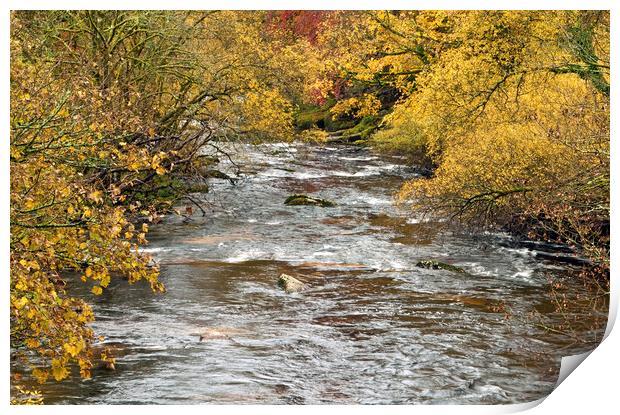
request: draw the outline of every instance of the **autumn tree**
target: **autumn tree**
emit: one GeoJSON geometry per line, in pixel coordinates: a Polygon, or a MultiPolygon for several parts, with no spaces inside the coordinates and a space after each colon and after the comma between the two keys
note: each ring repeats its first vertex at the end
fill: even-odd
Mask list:
{"type": "Polygon", "coordinates": [[[416,80],[416,90],[398,105],[388,119],[390,128],[377,137],[383,141],[398,134],[403,143],[423,147],[437,166],[433,179],[409,182],[402,190],[401,197],[433,209],[435,213],[453,215],[485,222],[511,223],[515,220],[527,222],[532,232],[548,239],[560,240],[578,246],[599,266],[608,267],[609,196],[609,20],[606,12],[459,12],[449,17],[450,30],[444,39],[445,49],[416,80]]]}
{"type": "Polygon", "coordinates": [[[96,338],[89,324],[95,318],[87,299],[73,297],[64,287],[68,280],[91,284],[93,295],[100,295],[115,277],[133,283],[144,280],[156,291],[163,291],[156,266],[138,248],[146,242],[149,221],[191,191],[186,178],[205,182],[205,163],[211,163],[210,158],[201,157],[210,146],[217,153],[220,141],[242,139],[289,139],[292,126],[289,97],[296,91],[284,78],[296,76],[289,69],[303,56],[283,45],[271,45],[263,32],[264,13],[230,12],[83,11],[12,12],[11,18],[11,346],[15,356],[32,370],[32,375],[42,383],[51,377],[61,381],[77,366],[82,377],[89,377],[96,358],[112,359],[111,355],[93,356],[92,346],[96,338]]]}

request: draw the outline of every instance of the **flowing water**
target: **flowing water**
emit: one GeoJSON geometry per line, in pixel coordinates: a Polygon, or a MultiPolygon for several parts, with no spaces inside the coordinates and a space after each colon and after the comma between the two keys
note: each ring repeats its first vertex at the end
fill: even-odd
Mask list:
{"type": "MultiPolygon", "coordinates": [[[[45,385],[46,403],[131,404],[142,403],[163,404],[213,403],[222,404],[313,404],[514,403],[532,401],[550,393],[557,378],[561,356],[577,353],[593,346],[576,343],[569,337],[544,331],[534,323],[543,317],[550,324],[559,319],[548,295],[548,275],[562,276],[563,268],[536,259],[531,250],[515,247],[510,237],[502,234],[473,235],[434,223],[393,205],[393,194],[404,181],[417,175],[398,158],[380,157],[362,148],[278,144],[238,147],[243,156],[236,156],[243,178],[234,186],[225,180],[212,182],[210,193],[194,196],[205,204],[206,217],[195,209],[190,221],[173,214],[151,229],[147,250],[161,266],[161,279],[168,289],[165,295],[153,295],[145,285],[116,282],[100,297],[92,298],[98,319],[94,327],[117,351],[116,372],[96,371],[92,380],[73,380],[45,385]],[[304,193],[336,201],[337,207],[285,206],[282,201],[292,193],[304,193]],[[283,272],[300,278],[309,286],[305,292],[288,294],[276,286],[277,277],[283,272]],[[467,273],[417,268],[416,261],[432,258],[462,267],[467,273]],[[532,310],[543,316],[531,317],[532,310]]],[[[582,338],[600,337],[585,323],[577,334],[582,338]]]]}

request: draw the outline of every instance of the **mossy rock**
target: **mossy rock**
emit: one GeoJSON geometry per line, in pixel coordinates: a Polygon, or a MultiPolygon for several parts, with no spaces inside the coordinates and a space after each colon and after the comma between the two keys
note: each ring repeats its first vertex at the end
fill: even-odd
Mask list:
{"type": "Polygon", "coordinates": [[[176,194],[172,188],[170,187],[167,187],[157,190],[157,198],[160,199],[168,199],[172,198],[176,196],[176,194]]]}
{"type": "Polygon", "coordinates": [[[235,185],[238,180],[237,178],[234,178],[218,170],[212,169],[208,169],[210,170],[205,171],[202,177],[215,179],[228,180],[231,184],[235,185]]]}
{"type": "Polygon", "coordinates": [[[298,292],[302,291],[307,287],[304,283],[297,279],[287,274],[284,273],[279,276],[278,281],[278,286],[284,289],[287,293],[298,292]]]}
{"type": "Polygon", "coordinates": [[[356,121],[352,119],[341,119],[335,118],[330,112],[324,119],[324,128],[326,131],[333,132],[341,130],[353,128],[356,124],[356,121]]]}
{"type": "Polygon", "coordinates": [[[295,124],[297,128],[301,130],[310,129],[314,127],[325,128],[325,119],[331,116],[328,109],[320,109],[312,109],[298,113],[295,118],[295,124]]]}
{"type": "Polygon", "coordinates": [[[201,182],[194,182],[192,183],[188,183],[186,187],[186,191],[189,193],[208,193],[209,191],[209,186],[207,183],[201,182]]]}
{"type": "Polygon", "coordinates": [[[367,141],[376,130],[380,119],[376,116],[367,116],[349,128],[340,129],[336,131],[331,132],[326,141],[333,143],[339,143],[361,145],[366,145],[367,141]]]}
{"type": "Polygon", "coordinates": [[[335,203],[324,199],[316,198],[301,194],[295,194],[288,197],[287,198],[284,203],[285,205],[294,206],[311,206],[332,207],[336,205],[335,203]]]}
{"type": "Polygon", "coordinates": [[[203,176],[207,176],[209,171],[217,164],[221,161],[215,157],[205,155],[201,155],[194,159],[191,163],[193,168],[199,175],[203,176]]]}
{"type": "Polygon", "coordinates": [[[339,130],[352,128],[357,124],[356,120],[352,119],[341,119],[337,117],[334,117],[330,110],[336,103],[336,100],[332,99],[328,99],[322,106],[311,105],[302,107],[295,116],[295,125],[297,129],[301,131],[316,128],[331,132],[339,130]]]}
{"type": "Polygon", "coordinates": [[[417,267],[429,269],[441,269],[453,272],[460,273],[466,273],[462,268],[452,265],[434,260],[421,260],[416,263],[417,267]]]}

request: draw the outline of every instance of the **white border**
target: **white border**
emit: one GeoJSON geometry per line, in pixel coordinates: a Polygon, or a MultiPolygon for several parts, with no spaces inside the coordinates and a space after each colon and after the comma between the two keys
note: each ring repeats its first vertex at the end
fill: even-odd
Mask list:
{"type": "MultiPolygon", "coordinates": [[[[457,0],[415,1],[396,0],[371,1],[367,0],[349,1],[320,0],[308,1],[265,0],[260,2],[240,1],[190,1],[186,0],[166,1],[88,1],[66,0],[52,3],[41,1],[9,1],[2,2],[1,28],[2,84],[2,157],[0,163],[0,176],[2,185],[0,227],[2,231],[0,257],[5,276],[3,280],[5,289],[0,290],[3,305],[8,308],[9,231],[9,10],[14,9],[252,9],[314,9],[528,9],[532,10],[551,9],[597,9],[612,10],[612,69],[614,82],[618,60],[616,48],[620,34],[617,29],[618,7],[614,1],[536,0],[506,1],[457,0]]],[[[156,414],[164,414],[174,410],[228,414],[239,414],[265,415],[291,413],[314,414],[319,411],[328,414],[349,411],[361,414],[385,412],[397,414],[409,414],[411,410],[437,414],[478,414],[509,413],[535,406],[529,413],[538,414],[554,413],[567,414],[599,413],[604,414],[611,413],[618,403],[618,353],[620,346],[618,330],[611,331],[618,309],[618,296],[617,277],[612,277],[612,290],[609,322],[606,339],[553,393],[542,402],[509,406],[322,406],[303,406],[299,407],[256,405],[244,406],[148,406],[122,407],[123,411],[156,414]]],[[[106,406],[76,406],[10,407],[8,338],[9,330],[9,314],[5,308],[2,332],[3,344],[1,381],[5,392],[2,404],[12,413],[75,413],[87,411],[93,414],[103,414],[111,410],[106,406]]],[[[617,182],[618,176],[617,162],[618,146],[616,142],[618,127],[617,116],[612,112],[612,184],[617,182]]],[[[618,229],[618,216],[615,212],[618,205],[618,191],[612,191],[612,229],[618,229]]],[[[612,264],[618,263],[618,244],[614,235],[612,239],[612,264]]],[[[618,108],[617,87],[612,83],[612,109],[618,108]]]]}

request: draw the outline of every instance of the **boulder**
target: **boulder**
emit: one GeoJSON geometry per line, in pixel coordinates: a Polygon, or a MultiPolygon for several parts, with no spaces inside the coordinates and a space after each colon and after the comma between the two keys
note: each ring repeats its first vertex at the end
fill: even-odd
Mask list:
{"type": "Polygon", "coordinates": [[[213,169],[209,169],[204,172],[203,177],[208,178],[220,179],[224,180],[228,180],[231,184],[235,185],[238,180],[237,178],[234,178],[218,170],[213,169]]]}
{"type": "Polygon", "coordinates": [[[324,199],[316,198],[309,196],[301,194],[295,194],[290,196],[285,200],[284,204],[291,206],[312,206],[331,207],[335,206],[335,203],[324,199]]]}
{"type": "Polygon", "coordinates": [[[417,267],[429,269],[442,269],[453,272],[460,273],[466,273],[462,268],[445,263],[434,260],[421,260],[416,263],[417,267]]]}
{"type": "Polygon", "coordinates": [[[288,293],[297,292],[303,291],[306,287],[304,283],[297,279],[287,274],[284,273],[279,276],[278,281],[278,285],[282,288],[288,293]]]}
{"type": "Polygon", "coordinates": [[[207,181],[192,181],[187,183],[187,187],[186,188],[188,193],[208,193],[209,191],[209,187],[208,183],[205,182],[207,181]]]}
{"type": "Polygon", "coordinates": [[[243,335],[247,333],[243,330],[239,329],[230,327],[210,327],[201,330],[198,332],[192,333],[192,335],[198,335],[201,342],[212,340],[225,339],[231,339],[231,336],[243,335]]]}

